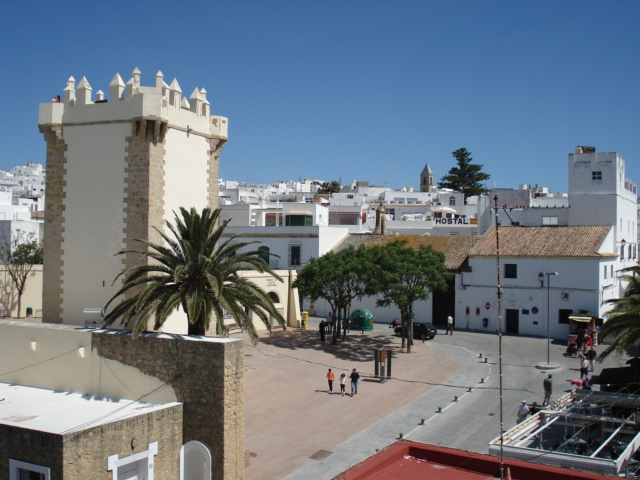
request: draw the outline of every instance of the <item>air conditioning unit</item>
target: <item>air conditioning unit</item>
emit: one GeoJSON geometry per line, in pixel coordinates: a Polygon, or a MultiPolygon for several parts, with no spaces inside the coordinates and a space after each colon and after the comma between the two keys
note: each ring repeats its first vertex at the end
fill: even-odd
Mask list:
{"type": "Polygon", "coordinates": [[[567,292],[562,292],[561,295],[561,299],[567,301],[565,300],[569,300],[569,293],[567,292]]]}

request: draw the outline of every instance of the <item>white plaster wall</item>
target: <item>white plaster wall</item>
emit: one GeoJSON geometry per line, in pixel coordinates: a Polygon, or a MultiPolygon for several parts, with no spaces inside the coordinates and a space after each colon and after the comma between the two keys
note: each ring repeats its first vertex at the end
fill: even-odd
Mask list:
{"type": "Polygon", "coordinates": [[[164,215],[165,221],[173,222],[174,216],[173,211],[178,212],[180,207],[188,209],[195,207],[199,212],[208,205],[208,144],[205,138],[197,135],[189,135],[185,132],[169,128],[165,140],[165,182],[164,215]]]}
{"type": "Polygon", "coordinates": [[[329,227],[318,227],[319,240],[317,253],[312,256],[318,257],[323,255],[331,250],[342,240],[348,235],[349,229],[341,226],[329,227]]]}
{"type": "Polygon", "coordinates": [[[68,149],[66,153],[66,182],[64,203],[64,230],[62,246],[63,254],[62,316],[65,324],[84,325],[83,308],[102,308],[117,289],[110,284],[122,269],[122,257],[113,256],[123,248],[125,167],[124,165],[126,138],[130,133],[130,123],[89,126],[68,126],[63,130],[68,149]]]}
{"type": "Polygon", "coordinates": [[[229,226],[251,226],[251,217],[252,209],[250,204],[242,204],[240,205],[221,205],[220,221],[223,222],[230,219],[229,226]]]}
{"type": "MultiPolygon", "coordinates": [[[[280,301],[275,303],[275,306],[283,316],[288,326],[299,326],[300,314],[299,304],[296,293],[294,299],[289,297],[295,294],[289,290],[289,270],[276,270],[276,273],[283,279],[282,283],[267,273],[263,273],[247,271],[241,271],[240,275],[250,280],[268,293],[275,293],[278,297],[280,301]]],[[[187,334],[188,330],[187,317],[180,307],[180,310],[173,313],[160,330],[165,333],[180,334],[187,334]]],[[[251,314],[251,318],[257,331],[263,331],[267,328],[258,316],[251,314]]],[[[228,319],[227,323],[232,323],[233,319],[228,319]]],[[[273,322],[273,326],[277,326],[277,322],[273,322]]]]}
{"type": "Polygon", "coordinates": [[[178,400],[172,388],[155,378],[141,373],[138,369],[121,364],[115,361],[100,358],[91,347],[91,332],[66,325],[34,324],[23,322],[0,320],[0,382],[52,389],[62,391],[84,392],[109,397],[129,399],[136,399],[146,393],[158,390],[144,399],[150,401],[169,402],[178,400]]]}
{"type": "MultiPolygon", "coordinates": [[[[558,272],[558,276],[551,276],[551,286],[549,290],[551,337],[565,339],[568,332],[568,325],[558,323],[558,309],[572,309],[575,313],[580,309],[587,309],[591,312],[600,312],[602,259],[523,259],[501,258],[502,309],[503,331],[506,331],[506,309],[516,309],[520,310],[519,321],[519,334],[547,336],[547,275],[542,288],[538,279],[538,273],[558,272]],[[518,279],[504,279],[504,264],[516,263],[518,267],[518,279]],[[533,307],[537,307],[539,311],[536,315],[532,311],[533,307]],[[529,310],[529,314],[523,314],[522,309],[529,310]],[[569,298],[563,299],[563,293],[568,294],[569,298]]],[[[497,331],[498,325],[496,259],[471,258],[469,263],[473,271],[462,273],[461,282],[456,287],[456,317],[463,322],[455,322],[458,327],[466,326],[468,320],[470,328],[489,331],[497,331]],[[489,325],[485,328],[482,324],[482,318],[489,318],[489,325]],[[480,315],[476,314],[476,308],[480,308],[480,315]],[[470,313],[466,315],[466,307],[469,307],[470,313]]]]}
{"type": "Polygon", "coordinates": [[[330,250],[349,233],[349,228],[345,227],[228,227],[224,232],[228,234],[243,233],[252,234],[250,238],[241,239],[237,241],[256,241],[260,242],[249,246],[246,250],[257,250],[261,245],[269,248],[270,253],[277,255],[281,258],[270,258],[270,267],[277,269],[294,269],[298,270],[306,265],[312,257],[317,258],[330,250]],[[301,245],[301,265],[296,267],[289,265],[289,245],[301,245]]]}
{"type": "MultiPolygon", "coordinates": [[[[34,317],[42,317],[42,299],[43,269],[43,265],[34,265],[27,278],[21,301],[21,308],[20,317],[25,317],[27,308],[32,308],[34,317]]],[[[9,317],[18,317],[17,295],[14,284],[4,266],[0,264],[0,297],[1,295],[0,308],[4,309],[4,314],[9,317]]]]}

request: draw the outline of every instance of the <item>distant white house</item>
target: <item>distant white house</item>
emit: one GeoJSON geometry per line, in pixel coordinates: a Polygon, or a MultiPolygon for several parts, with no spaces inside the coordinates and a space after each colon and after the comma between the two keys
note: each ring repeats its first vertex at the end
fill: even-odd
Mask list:
{"type": "MultiPolygon", "coordinates": [[[[499,227],[500,244],[501,308],[503,332],[547,336],[547,319],[552,338],[566,339],[569,332],[569,315],[583,310],[602,318],[610,307],[603,303],[610,299],[619,297],[622,291],[618,270],[629,262],[621,262],[615,247],[613,228],[609,226],[517,227],[499,227]]],[[[498,330],[498,305],[496,245],[495,229],[491,229],[470,251],[468,259],[468,270],[459,273],[455,287],[455,318],[457,327],[491,331],[498,330]]]]}

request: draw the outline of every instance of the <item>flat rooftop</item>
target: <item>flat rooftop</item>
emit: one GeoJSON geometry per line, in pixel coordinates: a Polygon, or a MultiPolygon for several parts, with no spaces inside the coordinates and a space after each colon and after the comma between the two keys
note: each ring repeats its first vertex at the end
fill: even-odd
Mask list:
{"type": "Polygon", "coordinates": [[[179,404],[178,402],[164,403],[148,402],[100,396],[88,394],[38,388],[4,383],[0,383],[0,423],[21,428],[63,435],[110,423],[124,419],[146,414],[153,411],[171,407],[179,404]]]}
{"type": "MultiPolygon", "coordinates": [[[[500,462],[499,457],[481,454],[405,440],[400,440],[338,476],[336,480],[392,480],[419,479],[442,480],[486,480],[499,478],[500,462]]],[[[611,478],[579,471],[505,458],[504,466],[509,468],[512,480],[538,480],[546,478],[557,480],[591,480],[611,478]]]]}

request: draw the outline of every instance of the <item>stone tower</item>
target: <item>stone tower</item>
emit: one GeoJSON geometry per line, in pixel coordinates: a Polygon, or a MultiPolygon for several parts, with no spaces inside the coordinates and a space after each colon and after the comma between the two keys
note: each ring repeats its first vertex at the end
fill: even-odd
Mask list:
{"type": "Polygon", "coordinates": [[[376,221],[374,230],[371,234],[378,235],[386,235],[386,209],[382,201],[381,201],[376,211],[376,221]]]}
{"type": "Polygon", "coordinates": [[[432,192],[434,188],[433,182],[434,176],[428,164],[426,164],[423,170],[420,175],[420,192],[432,192]]]}
{"type": "Polygon", "coordinates": [[[61,100],[39,105],[39,127],[47,143],[46,166],[47,170],[44,248],[43,316],[46,322],[84,325],[83,309],[102,308],[122,283],[111,284],[121,271],[140,263],[140,255],[113,256],[120,250],[145,248],[136,239],[160,242],[160,236],[153,228],[163,229],[165,221],[172,220],[179,207],[191,208],[218,207],[218,158],[228,136],[227,118],[211,115],[205,89],[196,88],[187,101],[175,79],[168,85],[164,82],[162,72],[157,72],[154,86],[141,86],[141,72],[136,68],[127,84],[117,73],[109,85],[109,99],[100,90],[92,97],[92,88],[84,76],[77,86],[74,77],[69,78],[61,100]]]}

